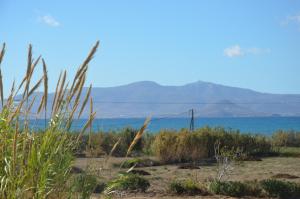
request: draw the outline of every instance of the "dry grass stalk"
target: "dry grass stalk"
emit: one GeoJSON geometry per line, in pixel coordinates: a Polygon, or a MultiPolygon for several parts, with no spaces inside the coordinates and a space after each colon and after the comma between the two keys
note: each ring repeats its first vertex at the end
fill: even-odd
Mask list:
{"type": "Polygon", "coordinates": [[[29,106],[27,110],[26,111],[30,113],[31,110],[36,99],[36,97],[35,95],[29,106]]]}
{"type": "Polygon", "coordinates": [[[90,127],[91,128],[92,121],[94,120],[96,113],[97,112],[95,112],[91,114],[88,121],[87,121],[85,125],[79,134],[77,138],[77,143],[78,143],[84,133],[85,133],[86,129],[90,127]]]}
{"type": "Polygon", "coordinates": [[[52,115],[53,117],[54,109],[57,99],[58,91],[61,80],[62,75],[62,71],[59,76],[59,78],[57,82],[56,89],[54,94],[54,98],[52,104],[52,115]]]}
{"type": "Polygon", "coordinates": [[[29,92],[27,98],[29,98],[34,92],[34,90],[35,92],[37,88],[38,89],[44,78],[43,76],[41,79],[40,77],[40,79],[32,88],[29,92]]]}
{"type": "MultiPolygon", "coordinates": [[[[87,103],[91,93],[92,85],[93,84],[91,84],[88,90],[85,98],[81,107],[79,114],[78,115],[78,119],[80,117],[83,112],[84,109],[87,103]]],[[[91,99],[92,101],[92,98],[91,99]]],[[[92,104],[91,105],[92,107],[92,104]]]]}
{"type": "MultiPolygon", "coordinates": [[[[1,66],[0,68],[0,90],[1,104],[3,108],[4,99],[3,94],[3,84],[2,75],[1,66]]],[[[0,53],[0,67],[2,62],[5,52],[5,47],[6,47],[5,43],[3,43],[1,52],[0,53]]]]}
{"type": "Polygon", "coordinates": [[[111,157],[113,153],[116,149],[119,144],[120,144],[121,140],[121,138],[118,139],[118,140],[114,145],[109,154],[109,157],[111,157]]]}
{"type": "Polygon", "coordinates": [[[11,88],[9,97],[8,97],[6,102],[6,106],[9,107],[11,106],[13,102],[13,98],[15,89],[15,80],[14,80],[11,88]]]}
{"type": "Polygon", "coordinates": [[[25,82],[26,80],[26,85],[24,90],[23,97],[24,98],[26,94],[27,93],[29,88],[30,80],[29,81],[31,71],[32,67],[31,69],[32,63],[32,46],[30,43],[28,50],[27,65],[27,70],[25,78],[23,82],[21,83],[20,87],[22,87],[24,81],[25,82]]]}
{"type": "Polygon", "coordinates": [[[73,120],[74,114],[76,111],[79,104],[80,103],[76,103],[73,107],[73,108],[68,119],[68,121],[66,127],[69,131],[70,128],[73,120]]]}
{"type": "Polygon", "coordinates": [[[0,70],[0,92],[1,104],[3,108],[4,101],[3,88],[3,87],[2,72],[1,67],[0,70]]]}
{"type": "Polygon", "coordinates": [[[7,44],[3,43],[1,52],[0,53],[0,65],[1,65],[5,52],[6,45],[7,44]]]}
{"type": "MultiPolygon", "coordinates": [[[[91,61],[93,57],[96,52],[100,42],[98,40],[95,45],[94,45],[92,49],[89,53],[87,57],[79,68],[76,74],[74,79],[76,80],[76,79],[80,78],[81,75],[87,72],[84,72],[87,70],[87,66],[90,61],[91,61]]],[[[75,83],[75,80],[72,85],[71,90],[72,90],[75,83]]]]}
{"type": "Polygon", "coordinates": [[[60,106],[63,96],[64,88],[65,88],[66,74],[67,76],[66,69],[63,74],[59,89],[57,94],[57,98],[55,104],[56,104],[54,108],[54,111],[56,114],[60,106]]]}
{"type": "Polygon", "coordinates": [[[87,73],[86,72],[88,68],[88,64],[91,60],[96,52],[99,45],[99,41],[97,41],[95,45],[94,45],[92,49],[89,53],[87,57],[81,65],[77,71],[77,72],[72,83],[71,90],[70,88],[71,98],[70,97],[69,102],[71,101],[73,96],[74,96],[74,92],[76,92],[76,87],[74,90],[74,86],[79,83],[83,75],[87,73]]]}
{"type": "Polygon", "coordinates": [[[64,88],[63,88],[61,93],[58,99],[57,98],[58,102],[56,110],[57,114],[59,112],[62,107],[63,109],[62,104],[64,102],[65,96],[67,92],[67,87],[68,89],[69,82],[67,82],[64,88]]]}
{"type": "MultiPolygon", "coordinates": [[[[92,120],[89,128],[90,132],[89,130],[89,144],[88,142],[90,149],[91,147],[91,142],[92,128],[92,124],[93,120],[92,120]]],[[[93,113],[93,100],[94,99],[90,98],[90,117],[93,113]]],[[[91,89],[91,86],[90,87],[91,89]]]]}
{"type": "Polygon", "coordinates": [[[45,102],[44,103],[45,99],[45,95],[43,95],[40,103],[38,109],[37,113],[38,115],[41,111],[43,107],[45,102]]]}
{"type": "Polygon", "coordinates": [[[43,67],[44,83],[44,102],[45,112],[47,108],[48,94],[48,76],[47,67],[45,62],[44,59],[42,59],[43,67]]]}
{"type": "Polygon", "coordinates": [[[136,144],[142,137],[142,136],[150,121],[151,120],[149,116],[145,121],[143,125],[140,129],[131,143],[127,151],[126,158],[129,155],[136,144]]]}
{"type": "Polygon", "coordinates": [[[8,123],[12,123],[10,122],[13,121],[16,116],[18,116],[21,111],[21,109],[25,101],[26,100],[21,100],[15,111],[12,113],[8,120],[8,123]]]}
{"type": "MultiPolygon", "coordinates": [[[[80,83],[80,85],[78,89],[77,94],[75,101],[75,103],[79,102],[81,96],[82,90],[83,89],[86,78],[86,76],[84,75],[81,80],[80,83]]],[[[76,93],[76,90],[75,91],[76,93]]]]}

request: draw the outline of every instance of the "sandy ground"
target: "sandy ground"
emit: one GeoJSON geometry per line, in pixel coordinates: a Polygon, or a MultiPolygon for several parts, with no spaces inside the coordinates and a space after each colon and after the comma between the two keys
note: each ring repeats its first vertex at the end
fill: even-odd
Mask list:
{"type": "MultiPolygon", "coordinates": [[[[168,186],[171,181],[177,179],[193,179],[200,182],[205,182],[215,177],[216,175],[216,164],[202,164],[199,169],[179,169],[177,165],[166,165],[149,167],[137,168],[148,172],[152,175],[144,176],[149,180],[151,185],[146,193],[132,194],[127,194],[121,195],[117,198],[192,198],[231,198],[233,197],[217,196],[197,196],[189,197],[187,196],[181,197],[168,194],[168,186]]],[[[261,180],[266,179],[278,174],[287,174],[300,177],[300,158],[290,157],[274,157],[270,158],[265,158],[260,161],[248,161],[235,165],[231,174],[228,178],[228,180],[238,181],[261,180]]],[[[120,164],[126,158],[111,158],[106,164],[104,158],[78,158],[75,163],[75,166],[83,169],[98,176],[100,180],[107,181],[113,178],[120,170],[116,164],[120,164]]],[[[293,179],[281,179],[300,183],[300,178],[293,179]]],[[[98,195],[94,195],[93,198],[102,198],[98,195]]]]}

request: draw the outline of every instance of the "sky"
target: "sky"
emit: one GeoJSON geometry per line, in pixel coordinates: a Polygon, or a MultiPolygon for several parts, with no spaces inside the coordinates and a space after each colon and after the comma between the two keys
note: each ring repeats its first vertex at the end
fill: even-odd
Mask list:
{"type": "MultiPolygon", "coordinates": [[[[35,58],[41,54],[47,64],[48,68],[51,92],[55,89],[55,84],[61,70],[66,69],[69,76],[73,78],[74,73],[96,41],[100,39],[100,47],[89,66],[88,83],[92,83],[94,87],[102,87],[122,85],[137,81],[149,80],[164,85],[182,85],[200,80],[231,86],[253,89],[261,92],[276,93],[287,93],[300,94],[300,0],[294,0],[228,0],[210,1],[188,0],[183,1],[169,0],[126,0],[113,0],[107,1],[97,0],[75,1],[66,0],[62,1],[56,0],[47,1],[29,0],[0,0],[0,43],[6,42],[6,55],[1,66],[4,78],[4,85],[6,94],[15,78],[19,83],[26,70],[26,60],[28,44],[32,44],[35,58]]],[[[41,74],[41,64],[37,70],[37,74],[41,74]]]]}

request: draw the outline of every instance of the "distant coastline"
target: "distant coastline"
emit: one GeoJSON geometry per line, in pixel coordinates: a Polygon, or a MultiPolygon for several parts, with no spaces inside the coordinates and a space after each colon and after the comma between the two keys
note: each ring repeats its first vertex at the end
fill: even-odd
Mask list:
{"type": "MultiPolygon", "coordinates": [[[[278,130],[289,130],[300,131],[300,117],[276,117],[229,117],[207,118],[196,117],[194,121],[195,128],[200,128],[205,126],[216,127],[223,127],[226,129],[231,129],[238,130],[243,133],[256,133],[260,134],[269,135],[273,133],[278,130]]],[[[100,118],[93,120],[92,126],[93,132],[102,131],[119,130],[126,127],[139,128],[141,127],[145,119],[145,118],[100,118]]],[[[147,129],[148,132],[156,133],[163,129],[174,129],[178,130],[182,128],[189,128],[190,122],[190,118],[186,117],[184,118],[152,118],[152,119],[147,129]]],[[[43,129],[45,126],[45,119],[38,119],[36,120],[31,120],[31,127],[37,129],[43,129]]],[[[74,120],[71,130],[75,131],[81,129],[84,125],[87,119],[80,119],[78,120],[74,120]]],[[[46,124],[50,121],[47,119],[46,124]]]]}

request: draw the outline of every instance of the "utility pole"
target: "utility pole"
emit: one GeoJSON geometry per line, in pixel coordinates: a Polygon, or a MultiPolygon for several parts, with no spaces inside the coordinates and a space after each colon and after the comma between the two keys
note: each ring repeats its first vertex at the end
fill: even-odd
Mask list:
{"type": "Polygon", "coordinates": [[[194,131],[194,109],[191,109],[190,111],[191,115],[190,126],[190,132],[194,131]]]}

